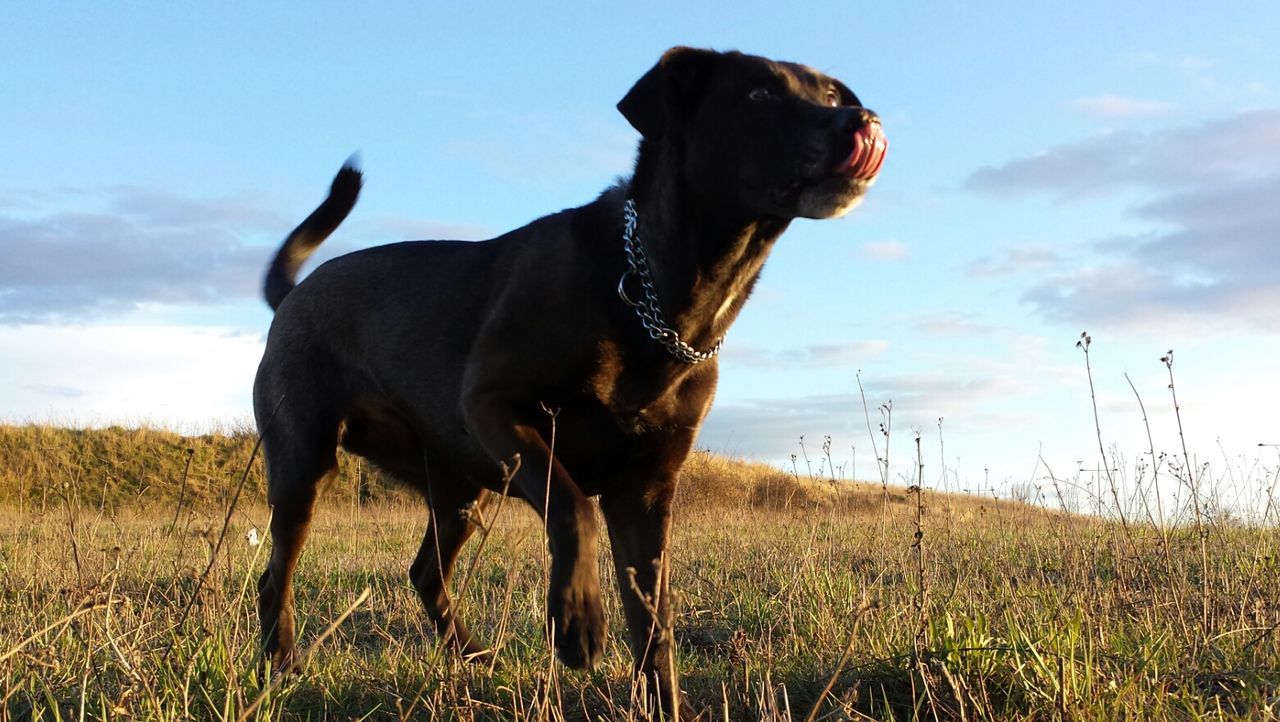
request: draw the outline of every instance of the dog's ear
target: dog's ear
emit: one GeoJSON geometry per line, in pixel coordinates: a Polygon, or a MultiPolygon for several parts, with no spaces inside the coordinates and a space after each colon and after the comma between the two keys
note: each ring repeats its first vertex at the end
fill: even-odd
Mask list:
{"type": "Polygon", "coordinates": [[[647,139],[657,139],[679,128],[682,121],[692,114],[708,81],[714,61],[721,55],[713,51],[682,47],[674,47],[664,53],[656,65],[639,79],[617,106],[625,118],[647,139]]]}

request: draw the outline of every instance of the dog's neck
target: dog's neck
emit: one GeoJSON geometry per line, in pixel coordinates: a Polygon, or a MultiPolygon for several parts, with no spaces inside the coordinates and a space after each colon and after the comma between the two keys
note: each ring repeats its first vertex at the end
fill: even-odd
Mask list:
{"type": "Polygon", "coordinates": [[[758,278],[773,244],[790,223],[790,219],[759,217],[704,196],[688,186],[677,152],[665,144],[643,142],[628,192],[637,205],[638,221],[637,230],[643,241],[658,297],[667,321],[687,343],[700,350],[708,349],[723,337],[741,309],[758,278]]]}

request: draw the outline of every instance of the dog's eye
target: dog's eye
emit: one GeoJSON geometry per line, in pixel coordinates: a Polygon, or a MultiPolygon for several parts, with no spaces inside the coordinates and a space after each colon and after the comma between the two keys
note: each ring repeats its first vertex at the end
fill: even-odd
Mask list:
{"type": "Polygon", "coordinates": [[[837,107],[841,105],[841,98],[838,92],[834,89],[828,89],[826,93],[825,100],[827,105],[833,107],[837,107]]]}
{"type": "Polygon", "coordinates": [[[753,101],[764,101],[774,98],[774,91],[770,88],[766,86],[758,86],[749,91],[747,98],[753,101]]]}

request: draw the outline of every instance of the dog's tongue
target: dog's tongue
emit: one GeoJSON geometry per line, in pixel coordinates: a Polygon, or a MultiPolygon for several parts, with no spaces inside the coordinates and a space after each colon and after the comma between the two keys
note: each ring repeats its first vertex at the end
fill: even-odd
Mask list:
{"type": "Polygon", "coordinates": [[[878,119],[872,119],[857,130],[853,138],[853,149],[850,155],[841,166],[841,172],[850,177],[862,180],[870,180],[879,173],[885,157],[888,143],[878,119]]]}

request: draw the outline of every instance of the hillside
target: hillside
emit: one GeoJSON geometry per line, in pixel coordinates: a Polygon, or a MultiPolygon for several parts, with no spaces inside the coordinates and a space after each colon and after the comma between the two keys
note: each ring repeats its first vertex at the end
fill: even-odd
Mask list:
{"type": "MultiPolygon", "coordinates": [[[[75,429],[42,425],[0,425],[0,505],[38,511],[64,506],[64,499],[80,507],[107,509],[173,507],[181,497],[184,509],[228,500],[249,467],[242,498],[253,502],[264,498],[261,456],[253,456],[256,437],[248,428],[194,436],[150,428],[75,429]]],[[[863,482],[820,480],[792,474],[767,464],[697,451],[684,468],[680,494],[683,500],[698,508],[725,506],[781,509],[839,506],[855,512],[902,508],[914,503],[903,488],[863,482]]],[[[356,456],[339,453],[339,474],[324,495],[327,500],[380,502],[410,499],[414,496],[385,479],[376,468],[356,456]]],[[[994,505],[1012,508],[1024,506],[1013,502],[930,492],[930,507],[944,506],[953,513],[975,514],[994,505]]]]}

